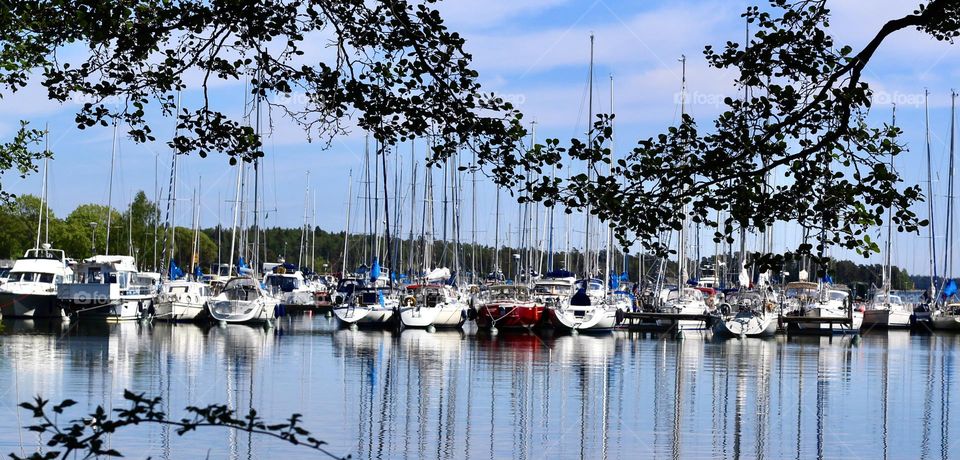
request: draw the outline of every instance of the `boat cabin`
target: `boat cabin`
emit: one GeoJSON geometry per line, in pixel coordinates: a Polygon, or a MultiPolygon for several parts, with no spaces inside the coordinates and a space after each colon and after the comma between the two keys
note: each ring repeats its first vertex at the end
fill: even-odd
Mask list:
{"type": "Polygon", "coordinates": [[[495,285],[488,288],[487,293],[489,300],[507,300],[526,301],[530,300],[530,292],[528,288],[524,286],[512,285],[495,285]]]}
{"type": "Polygon", "coordinates": [[[121,295],[143,295],[155,292],[158,279],[147,273],[141,274],[137,269],[134,257],[130,256],[116,256],[99,255],[82,260],[78,267],[75,275],[77,284],[118,284],[121,295]]]}

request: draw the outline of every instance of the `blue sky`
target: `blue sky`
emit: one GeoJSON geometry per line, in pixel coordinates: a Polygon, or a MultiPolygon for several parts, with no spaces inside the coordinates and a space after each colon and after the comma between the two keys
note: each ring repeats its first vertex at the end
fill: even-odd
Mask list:
{"type": "MultiPolygon", "coordinates": [[[[596,34],[595,111],[609,111],[609,75],[614,77],[617,120],[617,149],[627,150],[635,141],[655,134],[677,120],[681,54],[688,56],[688,90],[693,97],[688,111],[703,124],[719,111],[723,96],[733,94],[730,74],[707,68],[702,57],[703,45],[743,40],[744,26],[739,13],[755,2],[708,0],[672,1],[450,0],[440,5],[450,27],[463,33],[485,87],[514,101],[530,120],[537,120],[538,138],[579,136],[585,131],[586,115],[585,99],[590,32],[596,34]]],[[[932,136],[935,169],[943,170],[943,181],[935,180],[936,195],[945,188],[949,115],[949,92],[960,73],[957,47],[934,41],[915,31],[905,31],[883,46],[865,74],[877,93],[873,117],[878,121],[889,119],[890,101],[898,101],[898,119],[910,151],[898,160],[898,167],[909,183],[925,180],[923,88],[930,89],[932,136]]],[[[275,133],[266,143],[264,207],[270,212],[266,225],[297,226],[303,220],[305,172],[309,169],[311,186],[317,197],[317,225],[337,231],[345,227],[347,171],[360,172],[363,150],[363,133],[338,138],[329,146],[307,142],[306,136],[285,120],[275,119],[275,133]]],[[[39,125],[49,123],[56,160],[52,164],[50,197],[53,210],[61,217],[82,202],[106,202],[111,139],[110,129],[79,131],[73,126],[74,104],[59,106],[46,101],[42,89],[31,87],[0,102],[0,136],[9,138],[21,117],[39,125]]],[[[205,159],[191,157],[182,160],[180,196],[188,197],[201,178],[201,225],[228,224],[235,171],[227,167],[227,158],[214,155],[205,159]]],[[[871,1],[845,0],[827,2],[834,11],[831,30],[839,44],[851,44],[855,49],[868,41],[885,20],[911,12],[917,1],[871,1]]],[[[165,185],[170,154],[162,143],[139,145],[121,138],[113,204],[122,208],[140,188],[154,195],[155,163],[159,163],[159,182],[165,185]]],[[[902,234],[895,242],[893,261],[916,272],[926,271],[928,240],[902,234]]],[[[477,208],[479,239],[492,242],[493,199],[491,189],[481,182],[477,208]]],[[[242,105],[242,83],[223,83],[214,90],[216,101],[239,112],[242,105]]],[[[3,178],[4,188],[15,193],[39,193],[40,183],[38,176],[23,179],[7,173],[3,178]]],[[[777,230],[775,242],[779,248],[797,244],[800,232],[786,226],[777,230]]],[[[501,220],[515,229],[516,209],[505,204],[501,220]]],[[[181,225],[190,225],[189,205],[181,205],[176,220],[181,225]]],[[[167,125],[172,133],[172,121],[157,121],[158,133],[167,125]]],[[[198,93],[185,93],[186,103],[197,99],[198,93]]],[[[464,227],[470,231],[470,213],[464,213],[464,227]]],[[[575,216],[572,227],[582,229],[582,221],[575,216]]],[[[573,232],[574,245],[584,237],[573,232]]],[[[938,196],[937,208],[944,207],[942,196],[938,196]]],[[[409,146],[402,157],[409,162],[409,146]]]]}

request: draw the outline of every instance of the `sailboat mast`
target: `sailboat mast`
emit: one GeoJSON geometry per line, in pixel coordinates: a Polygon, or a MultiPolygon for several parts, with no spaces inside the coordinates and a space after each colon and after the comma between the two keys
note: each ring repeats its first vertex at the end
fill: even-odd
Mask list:
{"type": "MultiPolygon", "coordinates": [[[[678,278],[677,282],[678,292],[678,298],[681,296],[686,278],[687,269],[686,266],[686,255],[685,251],[686,247],[686,228],[687,224],[686,211],[686,204],[681,205],[681,212],[682,224],[679,231],[678,240],[678,278]]],[[[685,68],[686,70],[686,58],[683,54],[680,59],[682,66],[681,105],[681,125],[683,124],[685,115],[686,79],[685,68]]]]}
{"type": "MultiPolygon", "coordinates": [[[[889,296],[890,294],[892,278],[892,256],[891,252],[892,248],[892,209],[887,208],[887,231],[885,247],[885,261],[883,277],[883,286],[885,303],[889,304],[890,300],[889,296]]],[[[896,105],[893,105],[892,116],[892,126],[896,128],[896,105]]],[[[889,161],[890,170],[893,171],[894,165],[894,158],[891,153],[889,161]]],[[[951,174],[952,176],[952,167],[951,174]]]]}
{"type": "Polygon", "coordinates": [[[416,210],[417,168],[417,164],[415,160],[415,145],[413,140],[411,140],[411,169],[412,173],[410,195],[411,193],[410,204],[410,218],[409,241],[409,245],[407,267],[408,277],[412,280],[414,272],[415,252],[414,236],[416,217],[416,210]]]}
{"type": "MultiPolygon", "coordinates": [[[[609,225],[605,225],[605,230],[606,236],[605,240],[606,250],[604,278],[604,284],[607,288],[611,288],[611,270],[612,244],[612,232],[609,225]]],[[[608,166],[608,174],[612,177],[612,168],[614,152],[613,122],[611,118],[610,152],[611,161],[608,166]]],[[[609,77],[610,87],[610,114],[613,115],[614,99],[614,82],[612,73],[609,77]]]]}
{"type": "Polygon", "coordinates": [[[117,144],[117,134],[118,124],[115,120],[114,124],[112,146],[111,161],[108,191],[107,216],[106,240],[105,255],[109,255],[110,249],[109,250],[112,215],[112,198],[113,182],[117,144]]]}
{"type": "Polygon", "coordinates": [[[953,277],[952,267],[953,265],[952,244],[954,197],[954,170],[955,152],[954,148],[955,108],[955,101],[956,93],[951,91],[951,129],[949,155],[948,186],[947,200],[946,233],[944,260],[943,266],[944,270],[944,283],[953,277]]]}
{"type": "Polygon", "coordinates": [[[349,235],[350,233],[350,222],[352,203],[352,170],[349,171],[348,178],[348,198],[345,230],[344,235],[343,254],[341,270],[341,279],[345,278],[348,262],[349,235]]]}
{"type": "Polygon", "coordinates": [[[932,173],[931,150],[929,119],[929,106],[928,101],[929,95],[929,91],[925,89],[925,128],[927,164],[927,172],[928,218],[929,222],[928,231],[929,235],[930,265],[930,300],[936,299],[936,289],[935,280],[937,276],[936,261],[935,227],[934,222],[934,194],[932,186],[932,173]]]}
{"type": "MultiPolygon", "coordinates": [[[[593,149],[593,74],[594,50],[594,36],[591,32],[590,37],[590,54],[588,84],[588,118],[587,147],[593,149]]],[[[585,237],[584,264],[584,278],[591,278],[592,272],[590,250],[591,250],[590,239],[591,204],[588,199],[586,210],[585,237]]],[[[591,160],[588,165],[588,180],[592,179],[593,164],[591,160]]]]}

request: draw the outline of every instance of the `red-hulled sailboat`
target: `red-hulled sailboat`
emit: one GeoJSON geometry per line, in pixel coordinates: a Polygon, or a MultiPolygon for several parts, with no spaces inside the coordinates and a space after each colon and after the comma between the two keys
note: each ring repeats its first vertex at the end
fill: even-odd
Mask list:
{"type": "Polygon", "coordinates": [[[544,305],[532,298],[528,287],[515,285],[495,285],[488,288],[486,298],[477,311],[476,323],[479,328],[514,329],[529,329],[535,327],[542,321],[544,313],[544,305]]]}

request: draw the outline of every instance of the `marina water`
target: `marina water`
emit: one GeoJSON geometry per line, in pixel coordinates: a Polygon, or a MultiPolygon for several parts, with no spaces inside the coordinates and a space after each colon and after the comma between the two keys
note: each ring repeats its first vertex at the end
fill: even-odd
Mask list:
{"type": "MultiPolygon", "coordinates": [[[[80,402],[66,414],[71,418],[90,412],[95,406],[122,407],[124,389],[164,398],[164,410],[173,418],[184,416],[183,407],[226,402],[243,414],[252,406],[271,424],[296,412],[304,415],[304,426],[326,441],[333,453],[361,458],[789,458],[946,458],[960,456],[960,421],[950,421],[960,410],[958,363],[959,334],[922,335],[907,331],[871,332],[859,337],[786,337],[722,340],[705,333],[687,333],[682,340],[666,335],[618,332],[602,335],[545,336],[501,333],[491,337],[476,332],[376,331],[337,329],[334,319],[310,315],[284,318],[274,329],[238,325],[205,327],[167,324],[74,322],[70,324],[4,320],[0,341],[0,438],[2,453],[29,453],[43,447],[36,435],[20,427],[31,423],[30,414],[15,405],[38,394],[56,402],[67,397],[80,402]]],[[[206,428],[180,437],[168,428],[145,425],[126,429],[110,437],[110,445],[131,458],[305,458],[315,453],[266,438],[220,428],[206,428]]]]}

